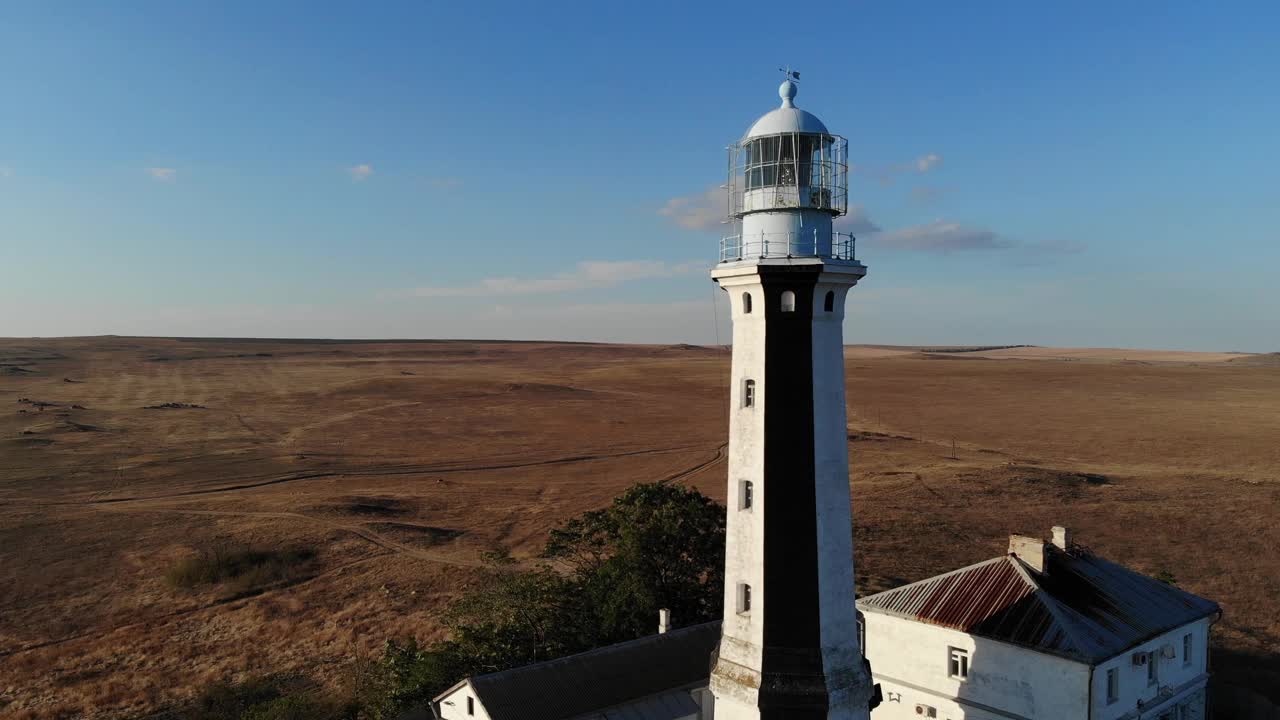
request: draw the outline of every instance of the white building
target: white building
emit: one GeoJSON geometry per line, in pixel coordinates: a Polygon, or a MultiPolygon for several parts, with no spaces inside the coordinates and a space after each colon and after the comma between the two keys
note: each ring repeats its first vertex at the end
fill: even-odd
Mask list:
{"type": "Polygon", "coordinates": [[[1021,536],[1011,536],[1009,554],[858,600],[866,649],[884,702],[872,713],[873,720],[920,718],[1003,720],[1118,720],[1122,719],[1199,720],[1205,717],[1209,628],[1221,613],[1214,603],[1109,562],[1072,543],[1066,529],[1054,528],[1052,543],[1021,536]]]}
{"type": "Polygon", "coordinates": [[[712,698],[707,686],[711,659],[720,634],[720,622],[711,622],[658,634],[554,660],[498,672],[466,678],[433,700],[431,709],[436,718],[443,720],[712,720],[712,698]]]}

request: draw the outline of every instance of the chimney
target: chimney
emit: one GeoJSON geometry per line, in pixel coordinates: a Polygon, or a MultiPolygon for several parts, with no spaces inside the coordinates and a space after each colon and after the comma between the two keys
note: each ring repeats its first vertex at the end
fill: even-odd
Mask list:
{"type": "Polygon", "coordinates": [[[1021,535],[1010,535],[1008,553],[1016,556],[1033,569],[1040,573],[1046,573],[1045,552],[1045,543],[1042,539],[1021,535]]]}
{"type": "Polygon", "coordinates": [[[670,629],[670,610],[666,608],[659,609],[659,617],[658,634],[666,634],[670,629]]]}
{"type": "Polygon", "coordinates": [[[1055,546],[1063,550],[1067,550],[1072,543],[1073,538],[1070,529],[1062,526],[1054,526],[1052,529],[1052,541],[1055,546]]]}

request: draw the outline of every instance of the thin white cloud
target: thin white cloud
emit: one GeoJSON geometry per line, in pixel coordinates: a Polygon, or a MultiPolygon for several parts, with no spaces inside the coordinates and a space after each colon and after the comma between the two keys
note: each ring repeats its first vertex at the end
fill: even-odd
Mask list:
{"type": "Polygon", "coordinates": [[[872,243],[879,247],[922,252],[945,253],[956,251],[987,250],[1005,249],[1011,246],[1010,242],[989,230],[967,226],[952,222],[936,221],[929,223],[902,228],[878,234],[871,239],[872,243]]]}
{"type": "Polygon", "coordinates": [[[863,205],[854,205],[849,207],[847,214],[834,220],[833,229],[839,232],[850,233],[855,235],[880,232],[882,228],[872,221],[863,205]]]}
{"type": "Polygon", "coordinates": [[[0,166],[0,178],[8,178],[12,177],[14,173],[12,168],[7,166],[0,166]]]}
{"type": "Polygon", "coordinates": [[[873,247],[922,253],[947,254],[958,252],[1002,251],[1008,253],[1018,264],[1027,265],[1040,263],[1054,256],[1081,252],[1085,247],[1078,243],[1050,241],[1032,242],[1017,241],[985,228],[938,220],[933,222],[872,234],[865,240],[873,247]]]}
{"type": "Polygon", "coordinates": [[[177,171],[175,168],[163,167],[147,167],[144,171],[155,180],[163,182],[172,182],[176,180],[177,171]]]}
{"type": "Polygon", "coordinates": [[[926,173],[940,165],[942,161],[942,157],[935,153],[929,153],[917,159],[915,164],[918,172],[922,173],[926,173]]]}
{"type": "Polygon", "coordinates": [[[943,157],[938,153],[931,152],[920,156],[909,162],[901,162],[885,165],[850,164],[849,173],[872,177],[882,185],[889,186],[901,176],[915,174],[925,174],[940,168],[943,162],[943,157]]]}
{"type": "Polygon", "coordinates": [[[713,185],[702,193],[672,198],[658,210],[658,214],[669,219],[684,228],[695,230],[708,230],[718,227],[726,217],[727,209],[727,195],[723,188],[713,185]]]}
{"type": "Polygon", "coordinates": [[[345,169],[351,177],[353,181],[358,182],[364,181],[374,174],[374,169],[372,165],[367,163],[363,163],[345,169]]]}
{"type": "Polygon", "coordinates": [[[909,198],[912,203],[923,205],[930,204],[951,192],[952,188],[946,187],[927,185],[913,187],[910,191],[909,198]]]}
{"type": "Polygon", "coordinates": [[[395,294],[419,297],[482,297],[563,293],[577,290],[607,288],[638,280],[668,278],[706,270],[707,262],[695,261],[673,264],[660,261],[635,260],[631,261],[583,261],[578,263],[573,270],[548,277],[535,278],[521,277],[488,277],[472,285],[440,287],[422,287],[395,294]]]}

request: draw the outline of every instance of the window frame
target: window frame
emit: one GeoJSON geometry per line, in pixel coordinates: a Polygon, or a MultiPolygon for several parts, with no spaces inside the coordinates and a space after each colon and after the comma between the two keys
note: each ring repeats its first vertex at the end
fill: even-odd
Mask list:
{"type": "Polygon", "coordinates": [[[741,480],[739,484],[739,510],[744,511],[749,511],[753,508],[754,493],[753,482],[750,480],[741,480]]]}
{"type": "Polygon", "coordinates": [[[736,610],[738,615],[744,615],[749,613],[751,609],[751,586],[746,583],[738,583],[737,590],[737,606],[736,610]]]}
{"type": "Polygon", "coordinates": [[[1192,665],[1193,637],[1193,633],[1185,633],[1183,636],[1183,664],[1182,662],[1183,667],[1189,667],[1192,665]]]}
{"type": "Polygon", "coordinates": [[[468,695],[466,699],[467,711],[467,716],[475,716],[474,707],[474,698],[468,695]]]}
{"type": "Polygon", "coordinates": [[[783,313],[792,313],[796,312],[796,293],[791,290],[785,290],[780,297],[780,311],[783,313]]]}
{"type": "Polygon", "coordinates": [[[1159,655],[1155,652],[1148,652],[1147,669],[1147,687],[1158,686],[1158,665],[1159,655]]]}
{"type": "Polygon", "coordinates": [[[1106,669],[1106,702],[1108,706],[1119,702],[1119,689],[1120,685],[1119,672],[1118,668],[1113,668],[1106,669]]]}
{"type": "Polygon", "coordinates": [[[833,290],[828,290],[824,298],[824,311],[828,313],[834,312],[835,298],[835,294],[833,290]]]}
{"type": "Polygon", "coordinates": [[[947,674],[948,678],[961,681],[967,681],[969,677],[969,650],[953,646],[948,646],[947,669],[947,674]]]}
{"type": "Polygon", "coordinates": [[[743,380],[743,387],[742,408],[748,408],[755,407],[756,403],[756,383],[754,379],[748,378],[743,380]]]}
{"type": "Polygon", "coordinates": [[[752,314],[752,297],[750,292],[744,292],[742,298],[743,314],[752,314]]]}

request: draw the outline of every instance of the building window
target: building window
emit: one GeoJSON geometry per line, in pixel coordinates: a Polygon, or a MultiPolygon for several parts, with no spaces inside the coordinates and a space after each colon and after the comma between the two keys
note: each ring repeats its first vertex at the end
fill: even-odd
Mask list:
{"type": "Polygon", "coordinates": [[[794,312],[796,304],[795,297],[795,293],[792,291],[783,291],[781,298],[781,311],[785,313],[794,312]]]}
{"type": "Polygon", "coordinates": [[[835,296],[834,291],[828,291],[825,296],[824,307],[825,312],[833,312],[834,310],[835,296]]]}
{"type": "Polygon", "coordinates": [[[743,309],[743,314],[750,314],[752,311],[752,298],[750,292],[744,292],[742,297],[743,309]]]}
{"type": "Polygon", "coordinates": [[[1106,675],[1106,692],[1107,704],[1112,704],[1118,701],[1119,689],[1119,684],[1118,669],[1112,668],[1107,670],[1106,675]]]}
{"type": "Polygon", "coordinates": [[[753,483],[750,481],[741,481],[740,485],[739,508],[743,511],[751,508],[753,504],[753,483]]]}
{"type": "Polygon", "coordinates": [[[961,648],[949,647],[948,672],[948,676],[955,679],[966,680],[968,676],[969,660],[968,651],[961,648]]]}
{"type": "Polygon", "coordinates": [[[750,611],[751,607],[751,587],[747,584],[741,582],[738,586],[737,613],[746,613],[750,611]]]}
{"type": "Polygon", "coordinates": [[[1147,682],[1148,686],[1153,686],[1157,684],[1158,680],[1157,666],[1159,659],[1159,654],[1154,652],[1148,653],[1147,670],[1147,682]]]}
{"type": "Polygon", "coordinates": [[[1183,636],[1183,667],[1190,666],[1192,663],[1192,651],[1193,643],[1192,634],[1188,633],[1183,636]]]}
{"type": "Polygon", "coordinates": [[[474,716],[474,698],[470,697],[467,697],[467,716],[474,716]]]}
{"type": "Polygon", "coordinates": [[[753,407],[755,404],[755,394],[756,388],[755,381],[751,379],[744,380],[742,407],[753,407]]]}

